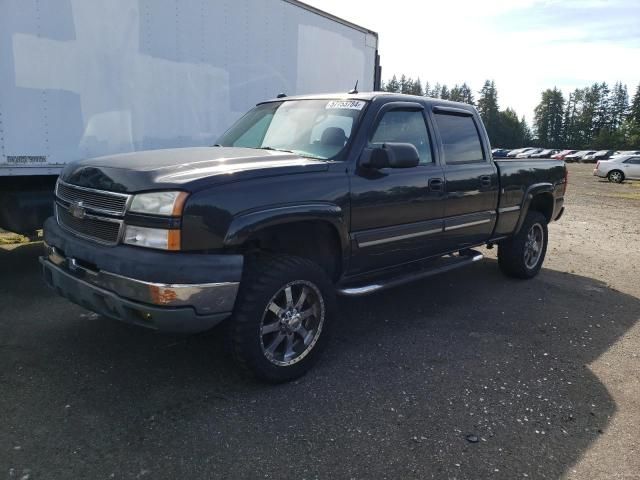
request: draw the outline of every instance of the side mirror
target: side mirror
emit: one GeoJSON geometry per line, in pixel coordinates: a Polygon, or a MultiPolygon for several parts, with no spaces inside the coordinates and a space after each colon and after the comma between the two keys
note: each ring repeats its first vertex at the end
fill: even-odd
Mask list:
{"type": "Polygon", "coordinates": [[[376,169],[389,168],[410,168],[418,166],[420,160],[418,152],[415,146],[409,143],[384,143],[381,147],[369,148],[364,150],[361,158],[360,165],[364,167],[376,169]]]}

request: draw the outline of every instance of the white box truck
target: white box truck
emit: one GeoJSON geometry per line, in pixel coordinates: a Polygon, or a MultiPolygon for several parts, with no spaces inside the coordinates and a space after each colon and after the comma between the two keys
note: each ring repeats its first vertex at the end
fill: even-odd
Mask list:
{"type": "Polygon", "coordinates": [[[0,0],[0,228],[29,235],[36,231],[51,213],[55,179],[67,161],[110,154],[171,147],[210,145],[244,112],[254,104],[282,93],[295,94],[348,91],[358,82],[360,90],[379,90],[380,72],[376,33],[294,0],[0,0]]]}

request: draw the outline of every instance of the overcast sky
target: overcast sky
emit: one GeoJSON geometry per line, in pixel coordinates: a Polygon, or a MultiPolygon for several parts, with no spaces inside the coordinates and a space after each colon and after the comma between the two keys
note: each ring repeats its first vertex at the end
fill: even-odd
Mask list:
{"type": "Polygon", "coordinates": [[[640,0],[389,0],[385,1],[347,0],[305,0],[309,4],[378,32],[383,78],[387,79],[394,73],[417,77],[424,81],[445,83],[449,86],[466,81],[477,94],[485,79],[494,79],[497,85],[501,109],[511,106],[530,123],[542,89],[557,86],[567,94],[575,88],[603,81],[612,84],[618,79],[627,84],[631,96],[640,82],[640,0]]]}

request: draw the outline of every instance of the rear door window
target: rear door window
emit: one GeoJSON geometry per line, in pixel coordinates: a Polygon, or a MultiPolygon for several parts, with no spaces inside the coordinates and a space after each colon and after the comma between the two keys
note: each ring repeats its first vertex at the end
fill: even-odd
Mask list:
{"type": "Polygon", "coordinates": [[[434,116],[439,133],[442,140],[445,163],[450,164],[474,162],[485,162],[483,149],[478,130],[472,116],[457,115],[441,113],[436,113],[434,116]]]}

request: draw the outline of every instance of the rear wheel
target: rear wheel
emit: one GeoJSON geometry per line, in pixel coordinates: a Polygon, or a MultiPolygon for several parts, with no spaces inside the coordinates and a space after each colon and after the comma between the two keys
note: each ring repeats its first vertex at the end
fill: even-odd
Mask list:
{"type": "Polygon", "coordinates": [[[547,219],[543,214],[537,211],[529,211],[520,230],[514,237],[499,244],[498,255],[499,266],[504,273],[513,277],[527,279],[532,278],[537,275],[541,268],[546,254],[548,236],[547,219]]]}
{"type": "Polygon", "coordinates": [[[328,339],[331,321],[335,310],[335,295],[333,286],[327,275],[317,264],[302,258],[285,255],[280,255],[265,258],[249,259],[247,265],[230,330],[234,356],[244,369],[264,381],[276,383],[292,380],[306,373],[317,360],[328,339]]]}
{"type": "Polygon", "coordinates": [[[607,177],[610,182],[617,183],[621,183],[624,179],[624,173],[618,170],[613,170],[608,173],[607,177]]]}

